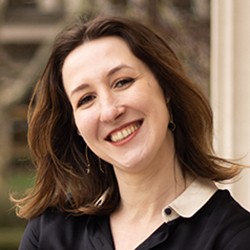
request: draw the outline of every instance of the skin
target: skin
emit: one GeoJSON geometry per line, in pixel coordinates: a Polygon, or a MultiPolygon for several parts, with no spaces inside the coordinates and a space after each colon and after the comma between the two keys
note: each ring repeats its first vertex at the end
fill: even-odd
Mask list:
{"type": "Polygon", "coordinates": [[[156,79],[151,71],[144,63],[134,56],[125,42],[117,37],[106,37],[87,42],[78,47],[69,54],[64,63],[62,73],[65,90],[72,106],[75,122],[79,132],[91,150],[99,157],[113,165],[118,182],[121,196],[121,205],[110,217],[111,228],[116,249],[133,249],[163,223],[161,210],[183,192],[189,181],[184,179],[175,156],[173,133],[167,129],[170,117],[163,93],[156,79]],[[112,136],[115,141],[111,140],[112,136]]]}

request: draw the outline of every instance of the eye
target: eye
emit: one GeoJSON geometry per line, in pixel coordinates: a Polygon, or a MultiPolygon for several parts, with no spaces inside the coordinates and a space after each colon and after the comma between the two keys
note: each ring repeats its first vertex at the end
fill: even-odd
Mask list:
{"type": "Polygon", "coordinates": [[[131,84],[136,80],[133,78],[123,78],[125,79],[118,80],[114,85],[115,88],[121,88],[127,85],[131,84]]]}
{"type": "Polygon", "coordinates": [[[95,99],[95,96],[93,95],[87,95],[85,96],[84,96],[79,100],[77,104],[77,108],[83,105],[87,105],[88,104],[95,99]]]}

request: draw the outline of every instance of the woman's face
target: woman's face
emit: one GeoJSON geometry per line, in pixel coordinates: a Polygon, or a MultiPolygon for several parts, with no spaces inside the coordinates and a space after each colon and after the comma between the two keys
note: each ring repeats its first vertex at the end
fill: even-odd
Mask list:
{"type": "Polygon", "coordinates": [[[98,39],[85,43],[74,50],[68,55],[64,63],[62,71],[64,87],[73,108],[73,113],[76,125],[81,135],[88,146],[94,153],[102,159],[108,162],[118,169],[126,171],[138,171],[150,165],[155,164],[161,159],[168,156],[173,148],[173,138],[170,131],[167,128],[169,121],[169,115],[164,96],[160,87],[151,70],[141,61],[135,57],[127,45],[122,39],[113,36],[98,39]]]}

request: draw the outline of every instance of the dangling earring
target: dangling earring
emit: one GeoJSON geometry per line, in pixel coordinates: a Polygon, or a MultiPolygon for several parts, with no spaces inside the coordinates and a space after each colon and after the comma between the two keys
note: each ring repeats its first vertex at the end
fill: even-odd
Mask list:
{"type": "Polygon", "coordinates": [[[86,174],[90,174],[90,165],[91,167],[90,162],[88,157],[88,153],[87,150],[88,152],[88,147],[86,143],[85,151],[85,155],[87,166],[86,170],[86,174]]]}
{"type": "Polygon", "coordinates": [[[101,160],[98,156],[99,169],[103,174],[105,173],[102,167],[101,160]]]}
{"type": "Polygon", "coordinates": [[[168,125],[168,129],[172,132],[174,132],[176,128],[176,125],[173,121],[172,108],[171,110],[170,102],[171,100],[169,96],[167,99],[167,105],[170,116],[170,120],[168,125]]]}
{"type": "Polygon", "coordinates": [[[172,132],[174,132],[176,128],[176,124],[171,120],[170,120],[168,125],[168,129],[172,132]]]}
{"type": "Polygon", "coordinates": [[[176,128],[176,124],[174,123],[173,118],[172,109],[170,105],[170,100],[172,99],[168,98],[167,99],[167,103],[168,109],[170,116],[170,120],[168,125],[168,129],[172,132],[174,132],[176,128]]]}
{"type": "MultiPolygon", "coordinates": [[[[90,174],[90,169],[91,165],[88,157],[88,147],[86,143],[85,152],[85,156],[87,164],[86,173],[89,174],[90,174]]],[[[103,173],[105,173],[102,167],[101,160],[98,156],[98,158],[99,170],[103,173]]]]}

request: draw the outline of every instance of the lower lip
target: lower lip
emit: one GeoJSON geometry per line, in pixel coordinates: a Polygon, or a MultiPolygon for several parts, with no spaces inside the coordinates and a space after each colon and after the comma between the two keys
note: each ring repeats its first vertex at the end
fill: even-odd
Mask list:
{"type": "Polygon", "coordinates": [[[124,139],[120,141],[114,142],[111,141],[110,143],[115,146],[121,146],[125,144],[131,140],[136,136],[139,131],[141,127],[141,125],[139,128],[127,137],[124,139]]]}

